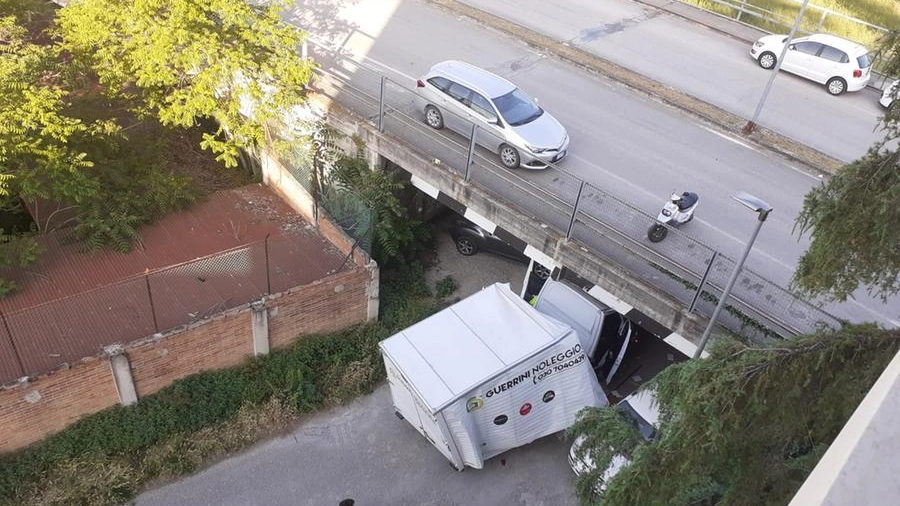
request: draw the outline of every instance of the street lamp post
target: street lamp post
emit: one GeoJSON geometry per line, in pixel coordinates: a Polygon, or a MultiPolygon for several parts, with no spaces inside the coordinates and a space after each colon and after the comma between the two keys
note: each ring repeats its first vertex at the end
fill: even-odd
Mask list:
{"type": "Polygon", "coordinates": [[[699,344],[696,350],[693,358],[699,358],[701,355],[707,343],[718,316],[725,304],[726,300],[730,293],[742,269],[744,263],[750,252],[763,223],[773,209],[770,205],[758,198],[745,192],[737,192],[732,198],[757,213],[758,217],[758,222],[750,238],[740,259],[737,263],[712,315],[699,344]]]}
{"type": "Polygon", "coordinates": [[[785,56],[799,26],[801,22],[809,0],[803,0],[803,2],[788,35],[783,48],[776,62],[776,66],[773,68],[766,86],[754,112],[753,116],[745,125],[742,130],[745,135],[749,135],[755,130],[758,119],[762,111],[765,102],[783,62],[785,56]]]}

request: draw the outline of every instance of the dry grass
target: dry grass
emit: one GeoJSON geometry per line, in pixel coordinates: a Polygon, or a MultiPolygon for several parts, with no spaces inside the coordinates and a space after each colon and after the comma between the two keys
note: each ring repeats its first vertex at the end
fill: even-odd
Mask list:
{"type": "MultiPolygon", "coordinates": [[[[857,41],[871,48],[875,48],[882,32],[853,21],[843,19],[833,15],[826,15],[823,23],[823,9],[827,9],[882,27],[893,29],[900,27],[900,3],[895,0],[811,0],[804,15],[800,30],[805,33],[822,32],[830,33],[857,41]]],[[[799,0],[746,0],[746,10],[758,13],[770,13],[769,19],[779,19],[779,24],[756,16],[743,14],[739,20],[773,33],[787,33],[799,10],[800,4],[799,0]]],[[[733,18],[737,17],[738,11],[728,5],[739,6],[743,0],[681,0],[685,2],[733,18]]]]}
{"type": "Polygon", "coordinates": [[[177,435],[141,455],[111,457],[89,453],[78,458],[63,461],[44,476],[38,484],[18,494],[17,503],[38,506],[63,506],[82,504],[99,506],[118,504],[129,499],[149,482],[167,481],[183,475],[244,448],[255,442],[291,427],[299,418],[299,413],[275,398],[260,406],[247,405],[243,407],[234,420],[193,433],[177,435]]]}

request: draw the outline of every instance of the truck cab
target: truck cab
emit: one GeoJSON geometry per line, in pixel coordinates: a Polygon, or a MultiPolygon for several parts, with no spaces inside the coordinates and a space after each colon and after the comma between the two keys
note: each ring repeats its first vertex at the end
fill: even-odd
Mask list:
{"type": "Polygon", "coordinates": [[[543,286],[534,307],[542,313],[569,325],[575,330],[583,347],[586,352],[599,380],[605,385],[610,385],[626,353],[632,334],[632,326],[630,321],[622,315],[588,294],[570,282],[548,279],[543,286]]]}

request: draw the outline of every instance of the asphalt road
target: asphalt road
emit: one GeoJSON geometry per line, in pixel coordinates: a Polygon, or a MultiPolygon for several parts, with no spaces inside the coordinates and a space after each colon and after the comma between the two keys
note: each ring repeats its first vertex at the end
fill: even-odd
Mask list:
{"type": "MultiPolygon", "coordinates": [[[[578,47],[745,118],[752,117],[769,75],[748,55],[749,45],[746,40],[724,36],[701,25],[650,7],[655,2],[568,0],[461,0],[461,2],[494,14],[578,47]]],[[[881,94],[870,89],[833,98],[824,90],[825,86],[782,72],[766,102],[758,123],[845,162],[858,158],[876,141],[882,138],[875,128],[883,110],[878,103],[881,94]]]]}
{"type": "MultiPolygon", "coordinates": [[[[809,239],[792,236],[794,221],[805,195],[820,179],[776,154],[717,129],[695,117],[609,79],[558,60],[501,33],[424,1],[410,0],[304,0],[291,15],[291,20],[311,31],[315,38],[341,47],[345,54],[390,76],[398,87],[414,88],[414,81],[435,62],[453,58],[464,59],[518,83],[566,126],[572,138],[569,157],[560,165],[568,175],[552,170],[524,173],[530,183],[553,192],[563,201],[573,201],[579,177],[653,216],[672,190],[698,191],[702,201],[695,220],[685,231],[698,240],[736,259],[756,222],[751,214],[728,197],[740,189],[763,198],[776,208],[762,230],[746,266],[785,287],[809,239]]],[[[747,44],[646,6],[622,0],[603,2],[603,7],[559,0],[548,4],[557,7],[545,30],[569,41],[573,31],[585,34],[576,40],[588,49],[626,55],[619,45],[642,54],[656,47],[660,61],[637,57],[623,58],[622,65],[633,63],[638,71],[651,71],[673,79],[672,86],[688,86],[684,91],[699,96],[698,86],[714,100],[731,97],[738,108],[746,105],[752,84],[741,84],[740,92],[728,93],[740,83],[764,83],[766,76],[746,54],[747,44]],[[723,67],[672,63],[671,47],[696,48],[689,60],[724,61],[723,67]],[[689,80],[682,76],[684,69],[698,69],[689,80]],[[704,87],[704,80],[718,78],[724,80],[704,87]],[[602,20],[607,30],[595,29],[602,20]]],[[[871,132],[879,107],[869,92],[833,97],[800,79],[779,77],[776,95],[787,94],[798,109],[785,114],[785,122],[796,118],[795,131],[806,132],[805,123],[818,125],[812,136],[819,144],[847,150],[847,157],[864,150],[871,138],[863,136],[843,141],[842,128],[871,132]],[[817,115],[803,120],[806,109],[817,115]]],[[[825,306],[835,315],[855,321],[874,321],[893,326],[900,318],[900,297],[881,303],[858,289],[855,300],[825,306]]],[[[503,8],[506,3],[470,1],[525,24],[539,18],[526,13],[547,11],[533,2],[536,10],[503,8]]],[[[345,74],[351,83],[377,96],[379,83],[374,75],[361,70],[345,74]]],[[[414,115],[411,94],[395,91],[392,104],[414,115]]],[[[527,199],[522,192],[510,191],[509,199],[527,199]]],[[[326,69],[334,64],[323,58],[326,69]]]]}

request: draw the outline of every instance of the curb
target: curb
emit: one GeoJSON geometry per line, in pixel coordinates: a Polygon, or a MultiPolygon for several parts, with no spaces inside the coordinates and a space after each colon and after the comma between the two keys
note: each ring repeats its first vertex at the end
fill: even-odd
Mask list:
{"type": "MultiPolygon", "coordinates": [[[[804,166],[809,171],[819,176],[834,175],[845,163],[819,151],[799,143],[781,134],[760,126],[747,137],[741,131],[747,120],[713,105],[581,49],[556,40],[548,36],[455,0],[425,0],[458,16],[465,16],[481,24],[512,36],[533,47],[544,51],[583,69],[603,75],[676,108],[710,123],[753,143],[762,148],[770,150],[804,166]]],[[[641,2],[641,3],[684,18],[666,9],[641,2]]]]}

